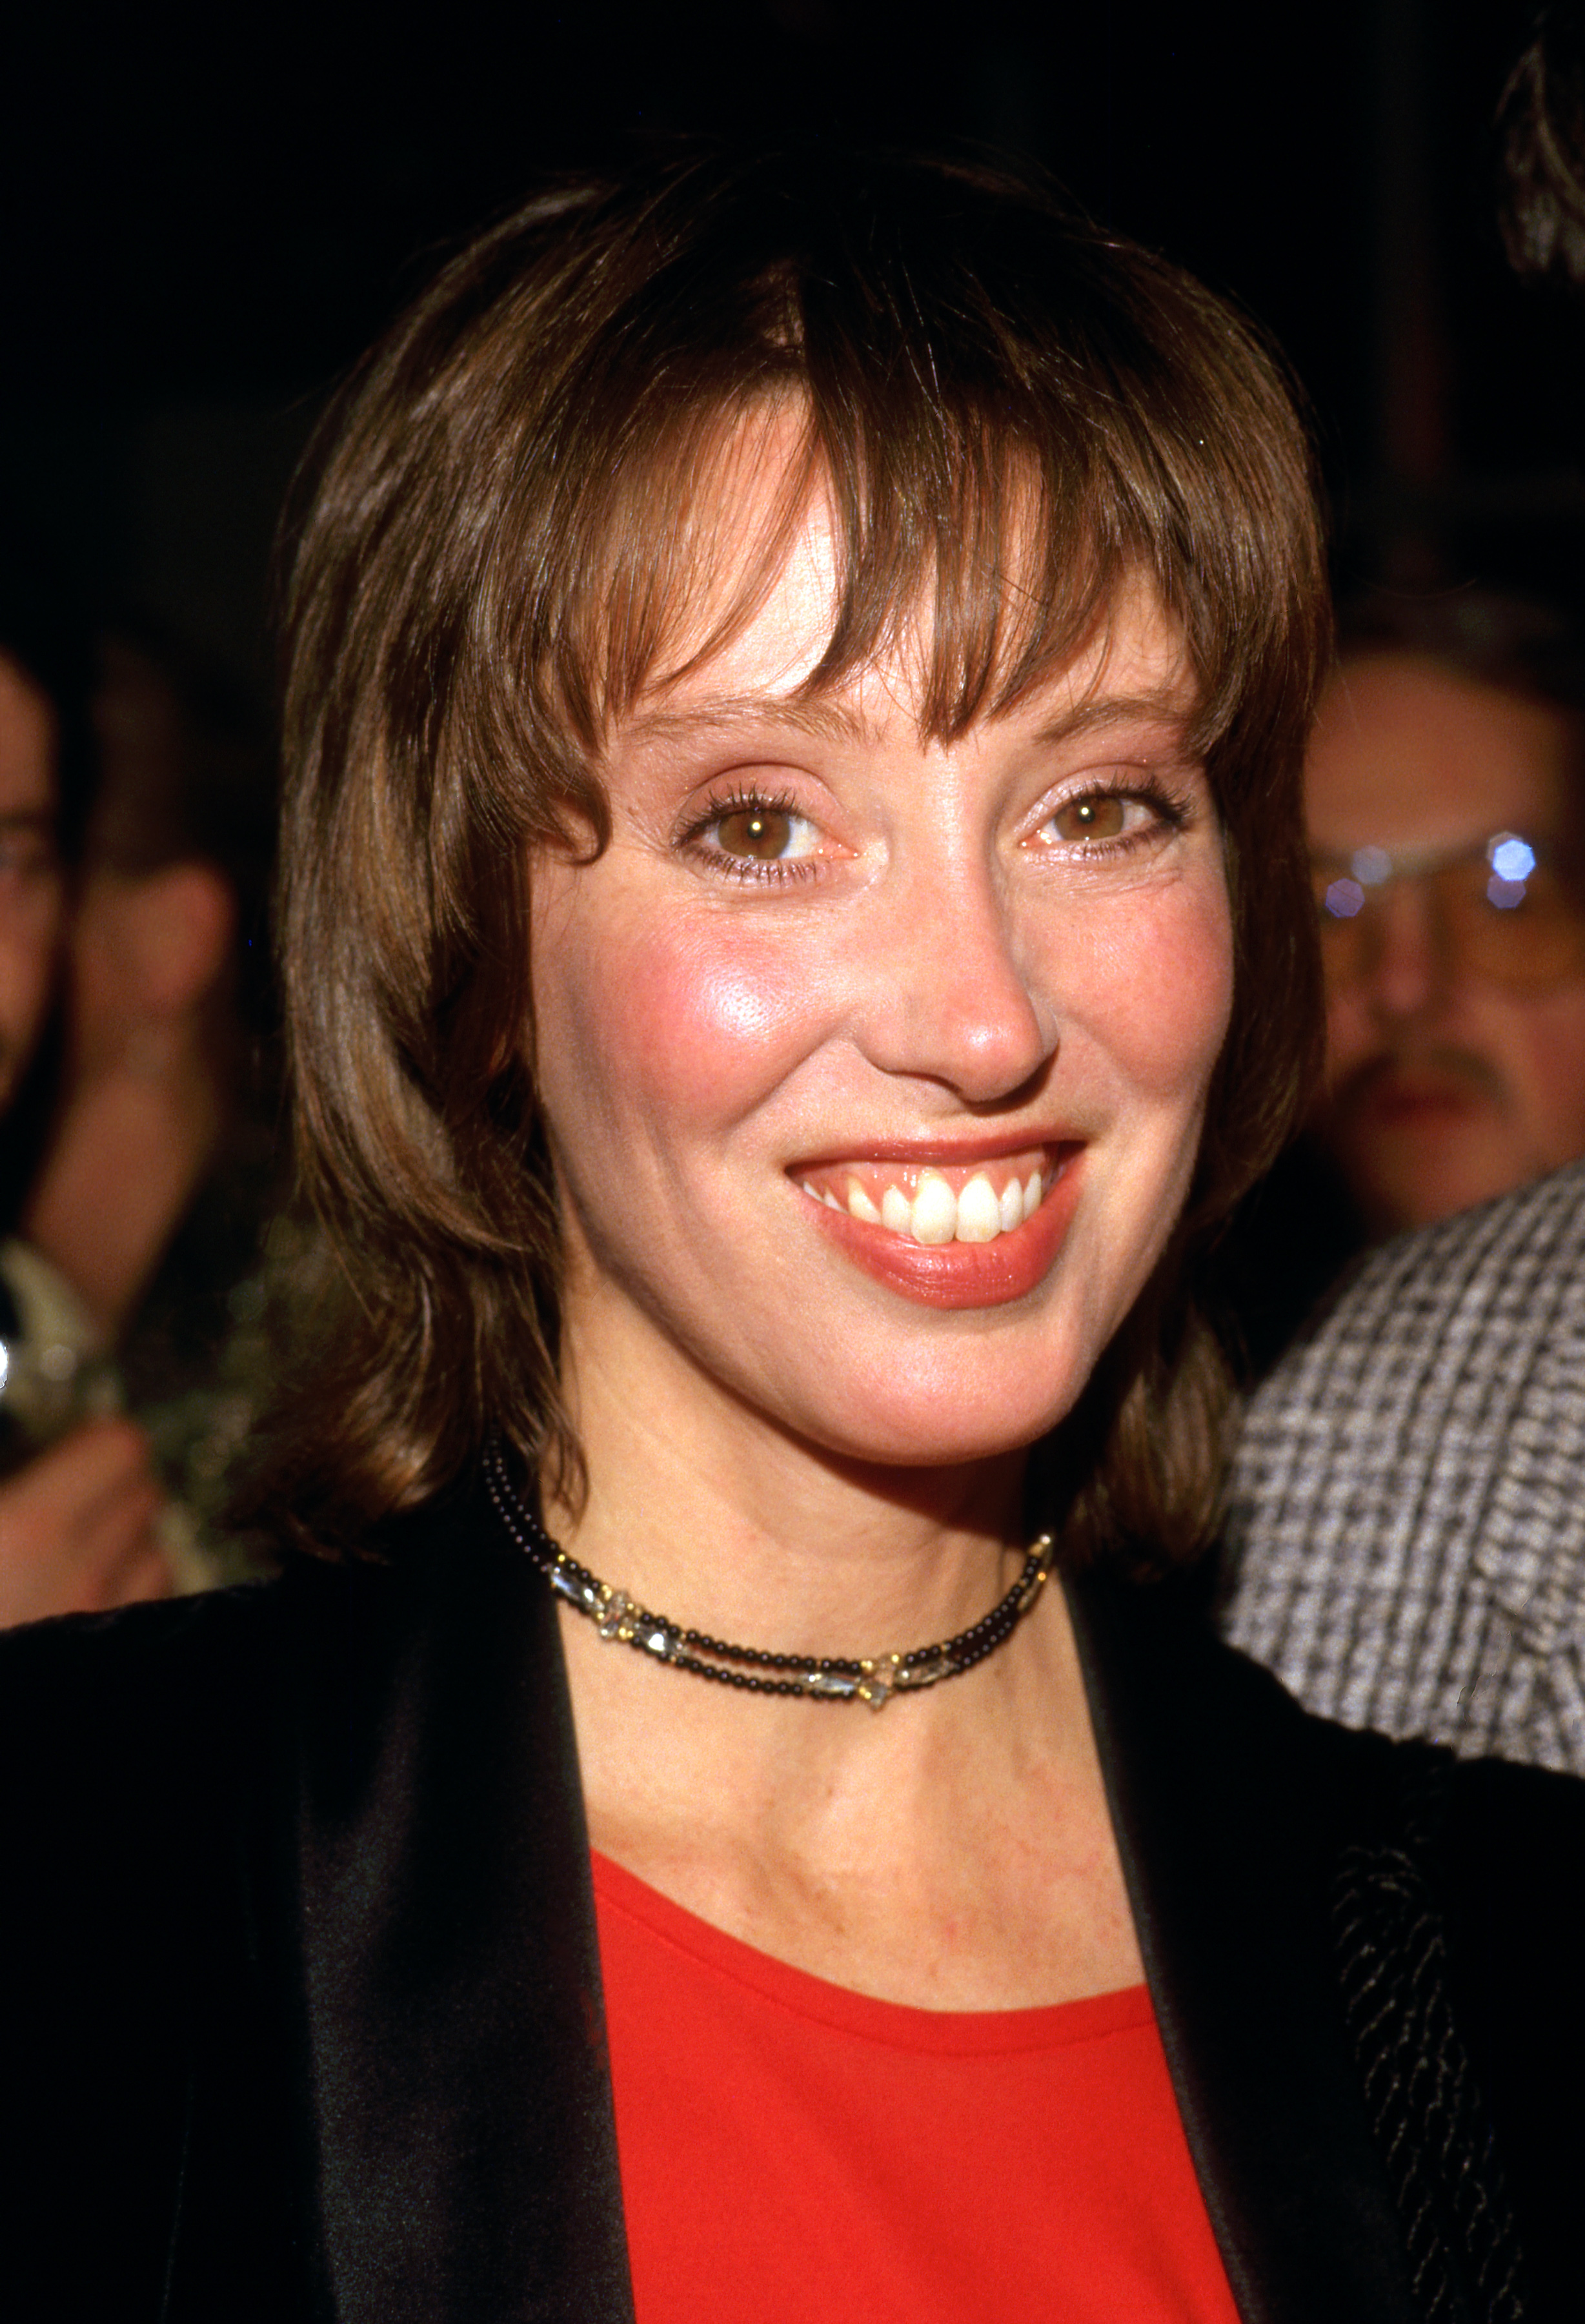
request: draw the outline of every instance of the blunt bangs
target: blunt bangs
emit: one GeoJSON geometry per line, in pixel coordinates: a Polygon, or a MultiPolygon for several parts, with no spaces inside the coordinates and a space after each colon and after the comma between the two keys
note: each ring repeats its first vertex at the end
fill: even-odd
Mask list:
{"type": "Polygon", "coordinates": [[[1083,515],[1057,524],[1025,444],[966,445],[950,519],[926,525],[893,475],[876,480],[822,429],[800,388],[746,410],[730,412],[620,478],[595,523],[573,618],[549,666],[547,706],[554,701],[593,765],[614,726],[647,695],[664,691],[723,652],[764,607],[814,507],[823,503],[830,516],[837,567],[826,649],[794,693],[801,700],[839,688],[869,666],[905,661],[916,682],[922,733],[944,742],[1001,710],[1069,661],[1089,637],[1123,580],[1137,577],[1138,557],[1099,556],[1083,515]]]}

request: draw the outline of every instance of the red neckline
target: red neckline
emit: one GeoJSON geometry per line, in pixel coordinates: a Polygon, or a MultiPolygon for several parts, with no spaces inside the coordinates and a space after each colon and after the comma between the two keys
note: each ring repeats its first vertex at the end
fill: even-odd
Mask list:
{"type": "Polygon", "coordinates": [[[600,1910],[619,1912],[715,1976],[751,1990],[758,1997],[807,2021],[898,2049],[943,2054],[1002,2054],[1058,2049],[1149,2025],[1154,2015],[1145,1985],[1044,2006],[981,2012],[937,2011],[887,2001],[851,1990],[775,1959],[707,1923],[595,1849],[591,1851],[594,1887],[600,1910]]]}

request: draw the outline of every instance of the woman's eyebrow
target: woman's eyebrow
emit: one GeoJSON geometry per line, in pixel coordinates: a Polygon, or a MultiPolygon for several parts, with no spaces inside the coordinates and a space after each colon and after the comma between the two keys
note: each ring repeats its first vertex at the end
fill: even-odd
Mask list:
{"type": "Polygon", "coordinates": [[[1043,744],[1058,744],[1101,733],[1113,727],[1147,724],[1159,728],[1171,728],[1179,738],[1189,724],[1193,708],[1181,686],[1172,686],[1143,695],[1103,696],[1080,703],[1040,729],[1036,739],[1043,744]]]}
{"type": "Polygon", "coordinates": [[[875,728],[861,711],[833,697],[800,699],[745,696],[681,709],[659,709],[638,715],[623,723],[623,741],[645,748],[748,726],[779,727],[826,739],[862,742],[875,738],[875,728]]]}
{"type": "MultiPolygon", "coordinates": [[[[643,749],[751,725],[779,727],[825,739],[862,742],[875,739],[876,728],[861,709],[834,696],[799,699],[746,696],[680,709],[658,708],[624,721],[624,740],[643,749]]],[[[1180,686],[1170,686],[1141,695],[1107,696],[1080,703],[1040,728],[1035,739],[1045,745],[1064,742],[1116,726],[1146,723],[1183,730],[1192,714],[1180,686]]]]}

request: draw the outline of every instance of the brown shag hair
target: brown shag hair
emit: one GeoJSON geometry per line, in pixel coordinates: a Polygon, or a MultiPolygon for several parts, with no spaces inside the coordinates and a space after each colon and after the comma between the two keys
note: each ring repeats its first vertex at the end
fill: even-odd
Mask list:
{"type": "Polygon", "coordinates": [[[1175,268],[1085,221],[1043,185],[981,168],[818,149],[795,156],[693,152],[622,178],[559,186],[465,249],[364,362],[325,424],[287,590],[286,807],[281,936],[301,1171],[346,1294],[277,1436],[267,1497],[300,1543],[341,1551],[464,1474],[492,1431],[575,1498],[581,1470],[557,1382],[560,1233],[531,1057],[528,887],[535,849],[605,832],[601,741],[707,617],[720,643],[762,598],[786,532],[767,542],[726,607],[710,555],[714,476],[741,429],[778,406],[799,416],[806,457],[783,517],[815,484],[829,496],[840,540],[839,604],[811,695],[850,678],[928,606],[922,722],[946,739],[1062,667],[1130,577],[1151,580],[1182,628],[1198,687],[1198,737],[1225,830],[1236,932],[1236,997],[1188,1214],[1164,1263],[1053,1452],[1075,1554],[1125,1536],[1177,1555],[1204,1536],[1219,1474],[1220,1370],[1190,1299],[1185,1259],[1285,1141],[1315,1066],[1320,1005],[1296,778],[1328,634],[1323,557],[1308,444],[1277,365],[1245,322],[1175,268]]]}

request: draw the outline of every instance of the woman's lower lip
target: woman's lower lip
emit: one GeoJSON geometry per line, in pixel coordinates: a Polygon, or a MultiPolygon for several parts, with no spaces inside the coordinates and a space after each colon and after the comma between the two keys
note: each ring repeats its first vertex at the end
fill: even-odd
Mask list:
{"type": "Polygon", "coordinates": [[[1006,1305],[1025,1296],[1044,1280],[1061,1249],[1078,1199],[1083,1149],[1067,1157],[1034,1215],[1014,1231],[982,1244],[958,1242],[932,1248],[853,1218],[846,1213],[809,1203],[809,1216],[848,1259],[882,1285],[916,1303],[945,1309],[966,1309],[1006,1305]]]}

